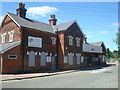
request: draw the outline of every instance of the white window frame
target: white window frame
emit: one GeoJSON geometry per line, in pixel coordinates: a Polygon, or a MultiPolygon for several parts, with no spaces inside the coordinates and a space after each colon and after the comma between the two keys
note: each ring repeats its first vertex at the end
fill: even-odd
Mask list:
{"type": "Polygon", "coordinates": [[[51,62],[52,61],[52,57],[50,56],[46,56],[46,62],[51,62]]]}
{"type": "Polygon", "coordinates": [[[55,37],[51,37],[52,41],[52,44],[56,44],[56,38],[55,37]]]}
{"type": "Polygon", "coordinates": [[[76,37],[76,46],[80,46],[80,38],[78,37],[76,37]]]}
{"type": "Polygon", "coordinates": [[[14,31],[10,31],[9,33],[8,31],[9,37],[9,42],[12,42],[14,38],[14,31]]]}
{"type": "Polygon", "coordinates": [[[1,39],[2,41],[0,42],[5,43],[5,41],[6,33],[4,33],[2,34],[1,35],[2,38],[1,39]]]}
{"type": "Polygon", "coordinates": [[[68,63],[68,56],[64,56],[64,63],[68,63]]]}
{"type": "Polygon", "coordinates": [[[17,59],[17,55],[8,55],[8,59],[17,59]],[[15,58],[11,58],[10,56],[15,56],[15,58]]]}
{"type": "Polygon", "coordinates": [[[68,36],[69,40],[69,45],[73,45],[73,37],[72,36],[68,36]]]}

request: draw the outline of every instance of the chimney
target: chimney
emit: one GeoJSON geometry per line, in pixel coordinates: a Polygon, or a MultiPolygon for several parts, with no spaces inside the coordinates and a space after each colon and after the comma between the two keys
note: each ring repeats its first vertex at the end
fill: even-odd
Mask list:
{"type": "Polygon", "coordinates": [[[17,13],[18,16],[24,18],[26,17],[26,13],[27,9],[25,9],[25,4],[19,3],[19,7],[20,8],[16,9],[17,13]]]}
{"type": "Polygon", "coordinates": [[[83,42],[84,43],[88,44],[87,43],[87,37],[85,35],[83,42]]]}
{"type": "Polygon", "coordinates": [[[51,18],[49,20],[49,24],[53,25],[57,25],[56,24],[57,19],[56,19],[54,14],[50,15],[51,18]]]}

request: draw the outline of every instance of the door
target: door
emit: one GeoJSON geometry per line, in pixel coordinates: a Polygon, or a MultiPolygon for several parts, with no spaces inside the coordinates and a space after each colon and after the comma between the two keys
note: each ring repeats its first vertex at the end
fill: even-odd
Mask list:
{"type": "Polygon", "coordinates": [[[53,56],[51,57],[52,63],[52,70],[55,71],[56,69],[55,57],[53,56]]]}

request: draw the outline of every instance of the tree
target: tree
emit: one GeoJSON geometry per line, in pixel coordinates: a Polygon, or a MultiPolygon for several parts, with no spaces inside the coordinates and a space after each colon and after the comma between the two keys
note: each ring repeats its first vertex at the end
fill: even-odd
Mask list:
{"type": "Polygon", "coordinates": [[[120,28],[117,34],[116,44],[118,45],[118,58],[120,58],[120,28]]]}

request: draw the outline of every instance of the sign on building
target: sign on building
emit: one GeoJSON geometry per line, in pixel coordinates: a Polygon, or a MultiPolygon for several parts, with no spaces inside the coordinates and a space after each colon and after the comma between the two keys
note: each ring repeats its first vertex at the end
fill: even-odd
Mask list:
{"type": "Polygon", "coordinates": [[[29,36],[28,37],[28,46],[31,47],[40,47],[38,48],[42,47],[42,38],[35,37],[29,36]]]}

